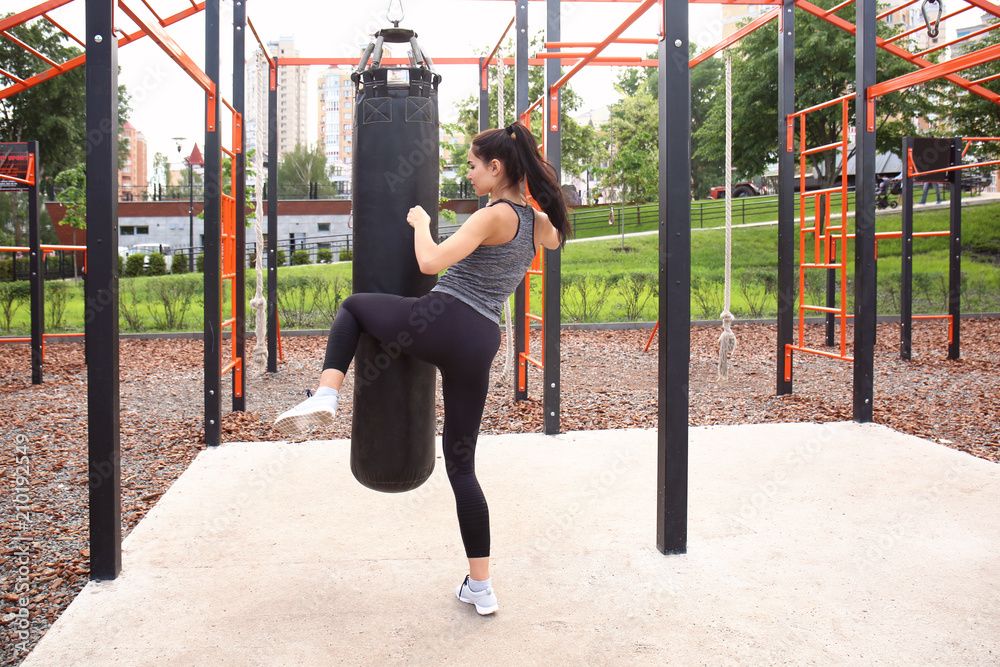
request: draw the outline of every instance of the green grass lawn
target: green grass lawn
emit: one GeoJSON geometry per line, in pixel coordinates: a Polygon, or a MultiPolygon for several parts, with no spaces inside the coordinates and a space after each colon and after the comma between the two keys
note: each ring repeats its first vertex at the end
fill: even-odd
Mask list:
{"type": "MultiPolygon", "coordinates": [[[[658,271],[658,236],[626,237],[624,251],[620,239],[569,243],[562,254],[563,296],[563,322],[649,321],[657,319],[656,278],[658,271]]],[[[121,279],[120,322],[122,331],[202,330],[204,304],[202,274],[121,279]]],[[[963,207],[963,310],[971,312],[1000,312],[1000,202],[963,207]]],[[[733,231],[731,310],[739,319],[775,316],[774,284],[776,280],[777,226],[735,227],[733,231]]],[[[279,268],[279,307],[284,328],[326,328],[341,299],[349,293],[351,262],[279,268]]],[[[724,283],[724,230],[694,229],[691,238],[692,296],[691,310],[693,319],[716,319],[722,310],[724,283]]],[[[931,313],[945,311],[948,270],[948,238],[918,238],[914,240],[914,311],[931,313]]],[[[48,332],[82,331],[85,314],[82,283],[48,282],[47,287],[46,328],[48,332]]],[[[878,287],[880,315],[898,313],[901,241],[885,238],[878,242],[878,287]]],[[[944,207],[918,210],[914,217],[914,231],[948,230],[950,212],[944,207]]],[[[27,302],[16,305],[9,326],[0,300],[0,335],[28,335],[30,328],[27,302]]],[[[824,298],[825,271],[809,270],[805,279],[809,302],[818,303],[824,298]]],[[[886,212],[876,217],[876,231],[900,230],[901,213],[886,212]]],[[[255,271],[247,271],[246,300],[252,298],[255,287],[255,271]]],[[[846,259],[849,279],[853,279],[853,244],[846,259]]],[[[532,284],[532,295],[540,295],[540,280],[532,284]]],[[[533,298],[533,312],[541,309],[541,298],[533,298]]],[[[230,301],[228,286],[223,290],[225,309],[230,301]]],[[[253,311],[247,305],[248,321],[253,311]]],[[[853,219],[847,225],[853,233],[853,219]]]]}

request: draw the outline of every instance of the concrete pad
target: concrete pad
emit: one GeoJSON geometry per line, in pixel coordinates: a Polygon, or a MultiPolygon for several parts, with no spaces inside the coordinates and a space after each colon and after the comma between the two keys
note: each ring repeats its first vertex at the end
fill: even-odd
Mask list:
{"type": "Polygon", "coordinates": [[[663,556],[655,549],[656,431],[646,430],[574,432],[554,437],[538,435],[483,436],[477,457],[479,475],[490,503],[493,529],[493,576],[501,608],[493,617],[480,617],[453,595],[466,571],[451,494],[442,465],[422,488],[398,496],[373,492],[356,483],[349,471],[349,442],[233,443],[203,452],[124,542],[123,573],[115,582],[90,582],[23,664],[27,667],[120,664],[126,665],[533,664],[764,664],[983,665],[1000,663],[1000,467],[986,461],[875,425],[840,423],[691,428],[689,549],[687,555],[663,556]]]}

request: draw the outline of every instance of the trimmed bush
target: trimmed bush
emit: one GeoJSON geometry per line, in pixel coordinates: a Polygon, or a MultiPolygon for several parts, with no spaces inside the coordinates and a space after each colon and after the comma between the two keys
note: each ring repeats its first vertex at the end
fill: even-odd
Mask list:
{"type": "Polygon", "coordinates": [[[16,282],[0,282],[0,314],[3,318],[4,328],[7,332],[11,332],[11,325],[13,317],[17,310],[30,299],[29,281],[18,281],[16,282]]]}
{"type": "Polygon", "coordinates": [[[333,251],[329,248],[317,248],[317,263],[331,263],[333,260],[333,251]]]}
{"type": "Polygon", "coordinates": [[[118,276],[124,276],[125,264],[125,260],[123,256],[119,254],[118,257],[118,276]]]}
{"type": "Polygon", "coordinates": [[[188,257],[182,254],[176,254],[172,256],[171,265],[171,274],[183,274],[188,272],[188,257]]]}
{"type": "Polygon", "coordinates": [[[144,271],[145,255],[136,253],[128,256],[125,262],[124,277],[137,277],[143,275],[144,271]]]}
{"type": "Polygon", "coordinates": [[[204,273],[205,268],[204,267],[205,262],[205,258],[204,254],[199,254],[196,258],[195,265],[196,263],[196,271],[200,273],[204,273]]]}
{"type": "Polygon", "coordinates": [[[353,261],[353,251],[346,249],[339,252],[339,261],[343,262],[348,261],[353,261]]]}
{"type": "Polygon", "coordinates": [[[62,281],[47,281],[45,284],[45,304],[48,309],[45,325],[48,329],[58,329],[63,327],[63,319],[66,307],[70,294],[70,284],[62,281]]]}
{"type": "Polygon", "coordinates": [[[294,251],[292,255],[292,266],[297,266],[308,265],[310,262],[309,252],[304,249],[300,249],[294,251]]]}
{"type": "Polygon", "coordinates": [[[166,257],[161,253],[154,253],[149,256],[148,268],[146,270],[146,275],[153,276],[161,276],[166,275],[167,271],[166,257]]]}
{"type": "Polygon", "coordinates": [[[279,249],[277,252],[277,256],[276,265],[280,267],[281,266],[286,266],[287,260],[286,254],[284,250],[279,249]]]}

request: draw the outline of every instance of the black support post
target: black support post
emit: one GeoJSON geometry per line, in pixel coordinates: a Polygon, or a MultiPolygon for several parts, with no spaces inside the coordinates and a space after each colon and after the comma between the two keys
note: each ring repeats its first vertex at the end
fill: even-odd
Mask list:
{"type": "Polygon", "coordinates": [[[913,147],[913,137],[904,137],[902,144],[903,173],[901,195],[901,257],[900,312],[900,356],[902,360],[910,360],[912,356],[912,272],[913,232],[913,179],[909,175],[908,156],[913,147]]]}
{"type": "MultiPolygon", "coordinates": [[[[480,86],[479,109],[479,132],[482,132],[490,128],[489,97],[489,69],[484,56],[479,59],[480,67],[480,86]]],[[[478,208],[484,208],[488,203],[488,196],[484,195],[478,198],[478,208]]]]}
{"type": "MultiPolygon", "coordinates": [[[[949,285],[948,306],[952,324],[952,334],[948,349],[948,359],[955,360],[960,359],[961,301],[961,260],[962,170],[949,171],[951,193],[950,198],[949,273],[949,285]]],[[[961,138],[953,138],[951,150],[951,166],[961,165],[962,142],[961,138]]]]}
{"type": "Polygon", "coordinates": [[[44,313],[44,256],[41,250],[39,206],[38,176],[41,172],[37,141],[28,141],[27,146],[28,152],[34,156],[35,183],[28,188],[29,259],[29,277],[31,336],[31,366],[32,384],[41,384],[43,379],[44,313]]]}
{"type": "Polygon", "coordinates": [[[206,112],[213,110],[215,122],[206,125],[204,165],[204,319],[203,338],[204,356],[205,441],[209,446],[221,443],[221,280],[221,134],[219,130],[220,32],[219,0],[207,0],[205,7],[206,55],[206,73],[215,86],[215,94],[206,93],[206,112]]]}
{"type": "Polygon", "coordinates": [[[876,179],[875,156],[874,102],[869,106],[868,91],[876,82],[876,0],[859,0],[856,4],[856,120],[855,185],[856,191],[855,212],[855,303],[853,365],[853,420],[864,423],[873,421],[874,364],[877,306],[875,238],[875,195],[876,179]]]}
{"type": "Polygon", "coordinates": [[[103,580],[116,578],[121,570],[121,515],[120,460],[118,260],[118,79],[117,40],[114,33],[115,0],[88,0],[86,7],[86,122],[88,142],[87,161],[87,216],[88,222],[85,333],[87,342],[88,406],[88,463],[90,558],[90,578],[103,580]]]}
{"type": "Polygon", "coordinates": [[[659,45],[659,255],[659,322],[657,534],[657,548],[664,554],[685,554],[687,543],[689,368],[690,348],[690,127],[691,109],[688,55],[688,0],[665,0],[663,7],[664,36],[659,45]]]}
{"type": "MultiPolygon", "coordinates": [[[[561,384],[560,380],[561,356],[560,344],[561,316],[560,302],[561,250],[544,249],[544,280],[545,292],[543,308],[544,331],[543,350],[544,367],[543,410],[543,425],[545,434],[556,434],[560,432],[560,402],[561,384]]],[[[545,156],[554,169],[557,181],[561,185],[561,148],[560,91],[552,91],[552,86],[561,76],[559,60],[551,59],[546,64],[545,89],[548,95],[543,103],[545,124],[545,156]]],[[[546,41],[557,41],[561,40],[560,0],[547,0],[547,20],[546,41]]]]}
{"type": "MultiPolygon", "coordinates": [[[[527,1],[515,3],[515,104],[516,122],[527,109],[529,104],[528,53],[528,20],[527,1]]],[[[523,279],[515,292],[515,303],[513,311],[515,339],[515,354],[520,354],[525,348],[525,342],[529,333],[525,321],[525,309],[526,305],[525,284],[523,279]]],[[[527,381],[530,365],[519,356],[515,359],[514,370],[514,395],[515,401],[528,399],[527,381]],[[520,376],[526,378],[523,385],[518,381],[520,376]]]]}
{"type": "Polygon", "coordinates": [[[246,238],[246,204],[245,99],[245,72],[246,68],[245,45],[246,11],[245,0],[236,0],[233,9],[233,106],[239,116],[240,125],[234,135],[239,137],[239,146],[233,159],[234,188],[232,193],[235,200],[235,277],[236,285],[235,322],[233,328],[241,372],[233,370],[232,411],[244,412],[246,404],[246,377],[248,369],[246,362],[246,302],[245,298],[246,238]]]}
{"type": "Polygon", "coordinates": [[[268,96],[268,134],[267,203],[268,216],[267,227],[267,297],[268,319],[267,332],[268,372],[277,372],[278,309],[277,304],[277,270],[278,212],[278,134],[277,109],[278,103],[276,82],[278,77],[279,59],[273,58],[274,66],[268,96]]]}
{"type": "Polygon", "coordinates": [[[794,274],[795,254],[795,176],[794,130],[788,119],[795,110],[795,88],[794,57],[795,27],[794,0],[783,0],[779,24],[778,55],[778,139],[780,150],[778,160],[778,263],[776,379],[776,395],[792,394],[793,386],[791,379],[785,379],[785,365],[791,363],[791,351],[786,348],[793,343],[796,291],[794,274]]]}

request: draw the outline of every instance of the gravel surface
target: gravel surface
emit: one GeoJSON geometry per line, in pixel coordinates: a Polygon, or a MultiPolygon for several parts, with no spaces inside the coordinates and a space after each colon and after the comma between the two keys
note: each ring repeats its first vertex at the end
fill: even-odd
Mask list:
{"type": "MultiPolygon", "coordinates": [[[[0,448],[0,533],[5,539],[0,548],[0,617],[0,665],[16,665],[88,580],[86,377],[82,343],[48,344],[44,385],[30,385],[30,359],[27,345],[0,346],[0,393],[6,425],[0,448]],[[28,625],[27,638],[18,637],[18,625],[28,625]],[[27,623],[17,618],[27,610],[27,623]]],[[[898,360],[898,324],[879,325],[875,370],[875,422],[1000,463],[1000,363],[997,359],[1000,320],[983,319],[962,322],[962,360],[947,361],[947,325],[923,321],[914,327],[914,361],[898,360]]],[[[202,426],[202,343],[196,340],[122,340],[120,347],[123,532],[135,526],[204,446],[202,426]]],[[[716,380],[719,327],[693,327],[690,373],[690,424],[695,425],[851,420],[852,365],[812,355],[797,354],[794,365],[794,395],[775,397],[775,326],[736,323],[737,348],[728,382],[716,380]]],[[[656,426],[657,346],[643,352],[649,330],[562,332],[562,422],[564,431],[656,426]]],[[[325,337],[285,337],[280,372],[248,381],[248,412],[227,414],[222,425],[224,442],[277,440],[269,427],[278,413],[301,400],[318,379],[325,337]]],[[[513,404],[500,353],[494,365],[494,387],[485,410],[483,433],[520,433],[541,431],[541,401],[535,399],[513,404]]],[[[349,438],[351,380],[348,376],[336,427],[312,437],[349,438]]],[[[809,345],[821,346],[822,328],[814,325],[806,330],[809,345]]],[[[536,399],[540,394],[540,372],[532,372],[529,390],[536,399]]]]}

